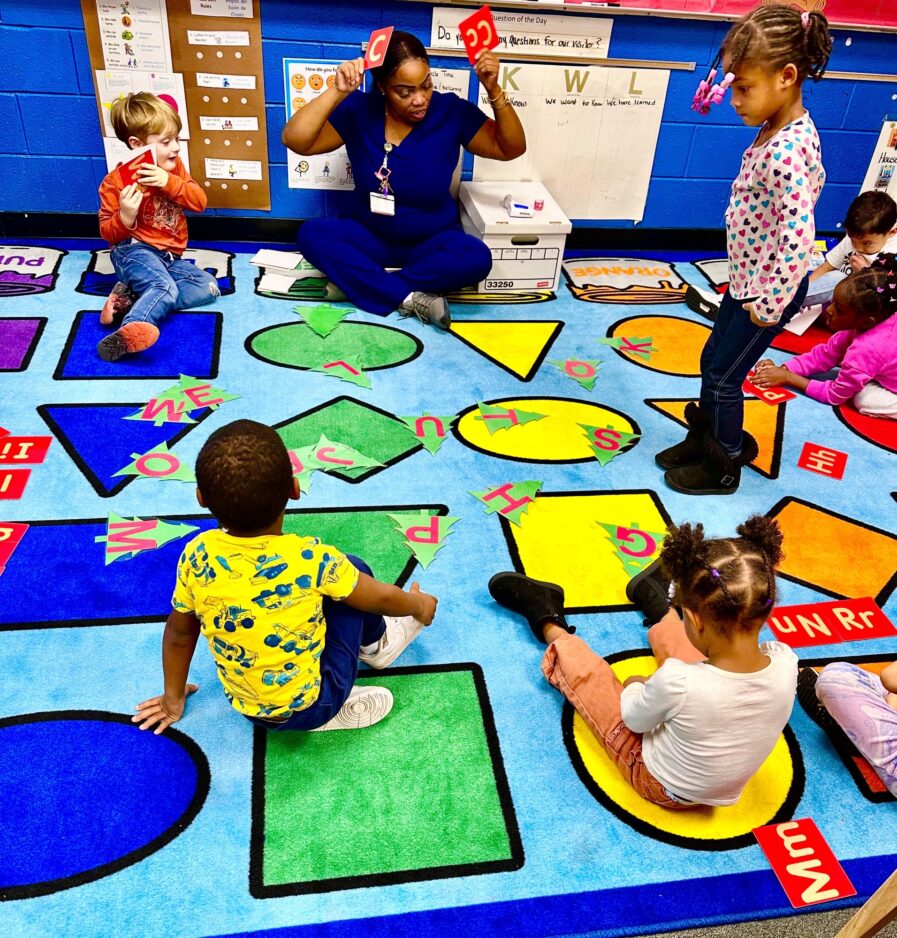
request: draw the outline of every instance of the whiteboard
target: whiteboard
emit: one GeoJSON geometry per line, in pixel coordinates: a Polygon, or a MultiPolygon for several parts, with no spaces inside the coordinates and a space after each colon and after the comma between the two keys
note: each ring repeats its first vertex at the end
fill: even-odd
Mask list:
{"type": "MultiPolygon", "coordinates": [[[[473,176],[474,180],[541,180],[570,218],[642,220],[669,78],[669,70],[596,66],[527,64],[502,66],[502,84],[524,126],[528,151],[518,159],[506,162],[475,158],[473,176]]],[[[493,113],[482,87],[479,94],[479,105],[488,115],[493,113]]]]}

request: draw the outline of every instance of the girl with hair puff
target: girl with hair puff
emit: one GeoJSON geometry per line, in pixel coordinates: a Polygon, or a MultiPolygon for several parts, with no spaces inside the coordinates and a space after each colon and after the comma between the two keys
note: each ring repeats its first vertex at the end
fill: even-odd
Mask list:
{"type": "Polygon", "coordinates": [[[573,633],[563,616],[564,595],[561,587],[513,573],[497,573],[488,584],[491,595],[501,604],[525,616],[538,640],[549,643],[542,662],[543,674],[575,707],[630,785],[644,799],[669,809],[733,805],[771,752],[791,714],[797,681],[797,657],[787,645],[775,641],[759,643],[759,632],[776,600],[775,568],[782,558],[782,534],[774,520],[755,515],[737,528],[738,537],[706,540],[702,524],[673,526],[664,541],[659,560],[628,583],[627,596],[652,624],[647,635],[659,668],[650,678],[631,676],[622,685],[606,661],[573,633]]]}

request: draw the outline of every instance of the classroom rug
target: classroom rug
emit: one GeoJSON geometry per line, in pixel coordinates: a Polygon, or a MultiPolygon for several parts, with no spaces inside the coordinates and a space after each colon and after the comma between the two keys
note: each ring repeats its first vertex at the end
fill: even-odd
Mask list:
{"type": "MultiPolygon", "coordinates": [[[[777,517],[785,533],[780,606],[859,599],[897,622],[897,425],[793,395],[746,393],[745,419],[760,451],[733,497],[694,498],[667,489],[652,455],[682,437],[685,405],[696,398],[711,299],[725,289],[725,263],[711,252],[569,252],[557,290],[455,294],[451,331],[324,302],[320,278],[262,283],[253,244],[192,247],[186,257],[217,276],[222,295],[206,308],[172,314],[149,352],[109,365],[95,356],[102,302],[115,279],[106,250],[94,242],[0,243],[0,932],[18,936],[253,936],[624,935],[783,916],[792,909],[751,832],[759,826],[812,817],[858,891],[833,905],[859,905],[897,866],[896,805],[866,762],[798,705],[768,760],[735,807],[672,813],[640,801],[623,783],[583,723],[541,677],[540,650],[524,622],[495,605],[485,587],[492,573],[510,568],[563,584],[570,621],[621,677],[655,669],[640,617],[624,596],[626,581],[654,557],[668,522],[702,521],[712,536],[728,535],[752,512],[777,517]],[[303,496],[287,508],[285,530],[311,534],[367,560],[379,578],[406,587],[415,582],[440,598],[436,620],[391,668],[358,679],[390,687],[396,707],[382,723],[361,732],[266,735],[230,709],[202,641],[190,675],[200,686],[179,723],[157,738],[129,723],[135,703],[161,691],[160,643],[182,544],[214,523],[195,501],[193,463],[210,432],[239,417],[275,426],[291,453],[303,496]]],[[[786,620],[806,666],[846,659],[877,671],[897,653],[894,630],[876,614],[834,630],[805,611],[786,620]]],[[[225,654],[246,659],[239,632],[252,625],[251,610],[222,606],[216,613],[225,654]]],[[[778,363],[826,338],[816,326],[801,336],[783,334],[770,354],[778,363]]],[[[252,574],[267,608],[285,599],[265,586],[278,558],[259,557],[252,574]]],[[[285,626],[275,640],[295,641],[285,626]]]]}

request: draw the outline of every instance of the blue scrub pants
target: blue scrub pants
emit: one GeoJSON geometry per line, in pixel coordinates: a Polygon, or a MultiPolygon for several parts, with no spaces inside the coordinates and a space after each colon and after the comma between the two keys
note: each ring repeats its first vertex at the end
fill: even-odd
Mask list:
{"type": "MultiPolygon", "coordinates": [[[[386,624],[382,616],[357,610],[343,602],[324,597],[322,602],[323,614],[326,625],[325,646],[319,662],[321,681],[319,696],[311,706],[295,713],[284,722],[279,723],[262,718],[248,717],[251,722],[271,730],[311,730],[323,725],[336,715],[348,697],[357,677],[360,647],[377,643],[385,632],[386,624]]],[[[371,568],[358,557],[347,555],[351,563],[362,572],[372,576],[371,568]]]]}
{"type": "Polygon", "coordinates": [[[465,233],[459,225],[454,225],[428,238],[408,243],[390,241],[374,233],[353,218],[317,218],[306,221],[299,229],[297,241],[304,258],[320,270],[345,293],[349,301],[359,308],[378,315],[387,315],[397,309],[409,294],[417,291],[439,294],[449,292],[478,283],[488,274],[492,265],[491,251],[482,241],[465,233]],[[386,267],[399,269],[388,273],[386,267]]]}
{"type": "Polygon", "coordinates": [[[803,305],[809,280],[807,275],[796,290],[793,298],[776,324],[763,327],[755,325],[742,304],[748,300],[740,301],[733,298],[728,289],[724,295],[713,328],[701,354],[701,408],[709,418],[712,435],[732,457],[739,456],[743,445],[744,396],[742,385],[750,370],[803,305]]]}

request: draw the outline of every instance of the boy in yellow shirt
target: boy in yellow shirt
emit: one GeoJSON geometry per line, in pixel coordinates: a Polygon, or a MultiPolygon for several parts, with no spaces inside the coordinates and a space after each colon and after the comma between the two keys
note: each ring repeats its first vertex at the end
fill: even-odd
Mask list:
{"type": "Polygon", "coordinates": [[[393,697],[386,687],[353,687],[359,660],[378,670],[389,665],[434,617],[437,600],[413,584],[408,592],[374,579],[367,564],[311,537],[283,533],[284,509],[289,498],[299,498],[299,489],[284,443],[272,428],[249,420],[238,420],[214,432],[201,449],[196,462],[197,500],[215,516],[221,527],[197,535],[186,546],[180,559],[170,614],[163,635],[164,693],[138,704],[132,721],[158,734],[182,717],[187,696],[199,688],[186,679],[199,634],[207,640],[225,695],[234,708],[252,722],[270,729],[323,730],[361,728],[381,721],[392,709],[393,697]]]}

